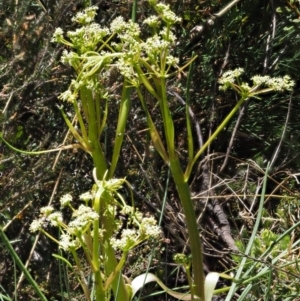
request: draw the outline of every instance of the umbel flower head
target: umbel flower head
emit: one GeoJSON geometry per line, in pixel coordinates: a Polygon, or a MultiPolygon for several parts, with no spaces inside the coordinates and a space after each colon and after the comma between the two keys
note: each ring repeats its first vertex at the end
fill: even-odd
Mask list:
{"type": "MultiPolygon", "coordinates": [[[[30,231],[35,232],[40,230],[49,237],[53,240],[58,243],[60,247],[66,251],[74,250],[80,247],[80,242],[79,238],[88,231],[90,231],[94,221],[99,219],[99,215],[93,209],[89,207],[84,205],[80,205],[78,209],[73,209],[72,219],[67,225],[63,220],[62,213],[58,211],[54,212],[54,208],[51,206],[47,206],[40,209],[41,215],[39,219],[33,221],[30,226],[30,231]],[[59,227],[62,233],[59,242],[44,230],[48,225],[59,227]]],[[[62,206],[70,206],[70,202],[72,201],[72,197],[69,193],[60,199],[62,206]]]]}
{"type": "Polygon", "coordinates": [[[244,73],[244,69],[238,68],[234,70],[226,71],[218,81],[220,85],[220,90],[227,90],[228,88],[232,88],[244,97],[249,97],[268,92],[273,91],[277,91],[282,92],[286,90],[290,91],[294,88],[295,83],[290,77],[286,75],[283,77],[277,77],[263,76],[257,75],[252,77],[253,85],[251,88],[248,83],[242,82],[241,83],[240,76],[244,73]]]}
{"type": "Polygon", "coordinates": [[[156,221],[153,217],[145,217],[141,219],[141,222],[137,229],[124,229],[122,232],[120,240],[112,236],[110,242],[112,246],[115,250],[120,250],[124,252],[127,252],[145,240],[150,239],[157,240],[160,236],[162,232],[156,221]]]}

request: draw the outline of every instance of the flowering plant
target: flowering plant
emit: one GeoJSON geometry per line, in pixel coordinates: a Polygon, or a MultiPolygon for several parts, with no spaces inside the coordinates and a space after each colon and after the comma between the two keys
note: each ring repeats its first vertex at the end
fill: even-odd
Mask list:
{"type": "MultiPolygon", "coordinates": [[[[174,25],[182,20],[171,11],[170,6],[149,0],[158,15],[146,19],[143,23],[149,28],[151,35],[144,40],[141,36],[141,26],[131,21],[124,21],[123,17],[118,17],[107,27],[102,28],[93,21],[96,14],[97,7],[91,7],[76,16],[73,20],[81,25],[81,29],[67,33],[68,40],[64,38],[64,34],[61,29],[57,29],[52,40],[66,45],[73,50],[63,52],[62,62],[73,67],[77,74],[77,78],[72,80],[68,90],[61,94],[60,99],[73,103],[80,127],[80,132],[75,129],[64,113],[62,113],[73,135],[80,143],[82,148],[92,155],[97,171],[97,177],[105,179],[104,175],[107,168],[99,141],[100,136],[106,122],[108,106],[108,100],[111,96],[105,84],[107,78],[112,68],[117,68],[124,79],[120,110],[116,134],[116,142],[107,178],[110,179],[114,173],[121,146],[129,109],[130,100],[128,92],[131,87],[135,88],[145,114],[154,147],[171,170],[186,217],[187,226],[190,238],[194,279],[190,281],[191,299],[207,300],[204,291],[204,277],[201,248],[197,223],[189,188],[188,181],[194,164],[212,141],[226,125],[244,101],[259,94],[271,91],[291,90],[294,84],[288,77],[280,78],[271,78],[267,76],[253,76],[253,87],[240,81],[240,76],[243,72],[242,68],[225,72],[219,81],[221,90],[232,88],[241,96],[240,100],[217,129],[196,154],[194,155],[192,130],[187,107],[188,156],[185,173],[182,169],[175,146],[175,132],[174,125],[167,99],[167,79],[179,73],[196,58],[192,58],[187,65],[180,68],[178,59],[172,55],[172,50],[176,44],[176,38],[172,30],[174,25]],[[163,141],[148,109],[148,105],[142,92],[142,88],[146,89],[157,101],[161,114],[164,130],[165,144],[163,141]],[[101,111],[99,104],[102,100],[105,110],[101,111]],[[84,119],[88,120],[88,129],[83,122],[84,119]],[[82,112],[85,118],[81,116],[82,112]]],[[[111,236],[106,254],[110,254],[112,249],[120,249],[125,255],[128,250],[146,237],[144,233],[134,234],[132,229],[126,229],[119,240],[111,236]]],[[[102,227],[107,230],[112,226],[111,222],[102,227]]],[[[114,273],[119,265],[115,265],[114,269],[109,271],[114,273]]],[[[105,206],[106,210],[110,207],[105,206]]]]}
{"type": "MultiPolygon", "coordinates": [[[[40,209],[40,218],[32,222],[30,228],[31,232],[40,231],[52,240],[58,244],[59,248],[72,254],[76,267],[75,272],[84,292],[86,300],[92,300],[86,278],[84,275],[82,264],[78,254],[82,249],[85,255],[86,260],[89,265],[93,275],[93,290],[95,293],[95,300],[110,300],[111,289],[114,288],[115,299],[130,300],[132,296],[132,289],[129,284],[125,284],[126,290],[122,292],[121,287],[118,295],[116,288],[116,282],[122,283],[122,279],[117,279],[124,265],[129,251],[145,240],[152,239],[157,240],[161,235],[161,231],[153,217],[145,217],[133,207],[126,204],[124,199],[118,192],[124,183],[128,184],[125,179],[118,179],[104,180],[100,181],[96,179],[95,184],[91,190],[80,195],[80,200],[86,203],[80,205],[76,210],[73,206],[73,197],[69,194],[65,195],[60,199],[61,207],[67,207],[71,209],[72,213],[72,219],[69,223],[65,223],[61,211],[55,211],[52,206],[47,206],[40,209]],[[121,223],[116,218],[117,209],[128,216],[127,228],[123,228],[121,223]],[[121,252],[121,258],[112,271],[111,264],[108,260],[113,257],[115,251],[121,252]],[[47,230],[48,226],[58,227],[60,231],[60,239],[58,240],[51,235],[47,230]],[[120,239],[114,235],[120,231],[121,231],[120,239]],[[111,228],[107,228],[108,222],[111,228]]],[[[64,258],[56,255],[56,257],[68,263],[69,268],[74,266],[64,258]]],[[[95,171],[93,176],[96,177],[95,171]]]]}
{"type": "MultiPolygon", "coordinates": [[[[64,50],[61,60],[64,64],[70,65],[76,72],[76,78],[71,81],[69,87],[59,98],[72,104],[79,127],[75,126],[61,106],[62,114],[70,131],[78,143],[69,147],[79,147],[91,155],[95,167],[94,174],[95,184],[90,192],[80,195],[86,205],[80,205],[77,209],[73,208],[69,194],[61,199],[62,206],[67,206],[73,211],[72,222],[64,223],[61,212],[54,212],[52,207],[42,208],[40,219],[32,223],[31,231],[40,230],[58,243],[61,249],[72,253],[79,272],[78,276],[87,300],[109,300],[112,289],[116,301],[131,300],[132,291],[122,278],[121,271],[128,252],[138,244],[150,237],[158,237],[160,232],[153,218],[142,218],[134,208],[127,205],[117,190],[124,184],[128,184],[125,179],[113,179],[121,149],[130,107],[130,88],[135,89],[145,114],[153,145],[171,171],[185,214],[192,256],[191,260],[194,278],[190,277],[190,295],[176,297],[182,300],[210,300],[211,293],[205,295],[202,255],[197,222],[188,182],[194,165],[200,156],[246,100],[259,94],[275,91],[291,90],[294,84],[288,77],[273,79],[267,76],[253,76],[253,88],[239,80],[243,69],[225,72],[219,82],[223,91],[231,87],[240,95],[240,99],[218,128],[195,154],[188,104],[186,107],[186,120],[188,147],[184,171],[176,151],[174,121],[169,107],[167,93],[167,79],[182,72],[184,68],[192,63],[195,57],[182,67],[178,67],[179,59],[173,56],[172,51],[176,45],[176,38],[173,31],[174,25],[182,20],[171,11],[169,6],[153,0],[148,0],[158,14],[143,21],[151,35],[144,40],[139,25],[131,21],[125,21],[122,17],[118,17],[107,27],[102,27],[93,21],[98,7],[93,6],[76,15],[72,20],[82,26],[76,30],[65,33],[60,28],[56,29],[52,41],[66,45],[69,50],[64,50]],[[122,89],[112,157],[108,158],[100,143],[100,138],[107,124],[108,111],[112,102],[114,88],[107,85],[111,74],[116,68],[123,79],[122,89]],[[76,254],[81,247],[94,275],[94,296],[91,297],[76,254]],[[159,117],[163,123],[164,139],[157,129],[144,95],[145,90],[156,100],[160,113],[159,117]],[[117,207],[129,216],[131,227],[122,230],[120,238],[113,236],[118,229],[115,217],[117,207]],[[44,229],[49,224],[59,228],[61,232],[60,241],[54,238],[44,229]],[[115,250],[122,251],[121,261],[116,260],[115,250]]],[[[152,277],[144,277],[142,281],[152,281],[152,277]]],[[[214,274],[212,284],[217,282],[214,274]]]]}

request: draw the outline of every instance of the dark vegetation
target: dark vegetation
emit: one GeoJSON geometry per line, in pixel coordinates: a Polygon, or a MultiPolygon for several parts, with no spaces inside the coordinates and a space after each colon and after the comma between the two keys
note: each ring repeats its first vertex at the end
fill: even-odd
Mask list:
{"type": "MultiPolygon", "coordinates": [[[[245,69],[245,81],[255,75],[282,76],[288,74],[297,83],[293,95],[283,94],[264,95],[258,100],[252,99],[245,104],[231,122],[212,144],[195,169],[190,185],[194,198],[204,245],[206,271],[226,271],[236,266],[237,260],[232,254],[233,243],[249,238],[255,217],[258,196],[262,183],[263,171],[268,161],[272,161],[264,210],[265,222],[261,225],[278,234],[292,226],[299,217],[299,185],[297,175],[300,166],[299,123],[299,73],[300,19],[299,2],[291,0],[267,0],[241,1],[220,17],[213,16],[227,4],[220,0],[202,1],[167,1],[182,19],[182,24],[177,28],[178,46],[174,51],[184,65],[193,54],[197,55],[190,92],[191,107],[200,125],[204,142],[237,102],[237,96],[232,92],[222,92],[218,90],[217,80],[224,71],[240,67],[245,69]],[[199,32],[199,25],[204,27],[199,32]]],[[[38,150],[55,148],[70,138],[58,107],[61,103],[57,98],[66,88],[70,79],[74,75],[70,69],[60,64],[59,60],[63,47],[50,42],[55,28],[72,29],[71,17],[83,8],[82,1],[69,0],[49,1],[20,1],[8,0],[0,2],[0,117],[2,135],[15,147],[26,150],[38,150]]],[[[48,297],[54,300],[59,298],[58,262],[51,257],[56,247],[41,235],[31,257],[30,253],[35,239],[29,231],[29,223],[38,216],[40,207],[48,204],[51,199],[54,206],[58,206],[59,196],[70,192],[75,196],[89,189],[92,183],[91,172],[93,166],[90,158],[81,151],[67,151],[36,156],[21,155],[2,144],[0,146],[0,223],[24,263],[30,258],[30,270],[48,297]]],[[[168,170],[156,153],[152,151],[146,131],[146,125],[142,111],[133,103],[122,154],[117,171],[118,176],[127,178],[134,188],[137,205],[142,211],[158,214],[162,204],[168,170]]],[[[178,252],[188,252],[187,234],[181,207],[174,186],[170,183],[163,223],[165,239],[155,251],[153,268],[170,288],[186,284],[184,272],[174,270],[172,255],[178,252]]],[[[176,122],[178,152],[185,152],[185,109],[178,97],[186,98],[186,75],[182,75],[169,81],[170,103],[176,122]]],[[[18,285],[18,300],[34,300],[34,295],[25,280],[19,285],[14,282],[14,264],[5,248],[0,244],[0,286],[10,297],[18,285]]],[[[99,6],[97,21],[104,26],[119,14],[130,19],[132,2],[128,1],[114,1],[96,0],[91,4],[99,6]]],[[[125,272],[130,277],[136,276],[145,270],[150,252],[146,245],[142,245],[132,254],[125,272]]],[[[291,270],[294,276],[276,275],[272,281],[278,281],[281,295],[289,295],[288,285],[294,282],[300,291],[299,270],[291,270]]],[[[149,15],[149,7],[145,0],[138,3],[137,23],[149,15]]],[[[108,126],[105,142],[109,151],[113,143],[113,129],[108,126]]],[[[69,286],[80,293],[75,280],[71,276],[69,286]]],[[[113,121],[119,112],[111,110],[109,118],[113,121]]],[[[112,78],[112,84],[118,85],[118,78],[112,78]]],[[[299,230],[295,230],[294,239],[299,238],[299,230]]]]}

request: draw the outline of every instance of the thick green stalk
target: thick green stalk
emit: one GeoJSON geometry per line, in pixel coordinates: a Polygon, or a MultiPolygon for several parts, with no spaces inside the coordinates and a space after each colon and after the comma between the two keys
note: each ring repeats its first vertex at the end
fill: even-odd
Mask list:
{"type": "MultiPolygon", "coordinates": [[[[99,243],[99,227],[100,219],[94,221],[93,226],[93,247],[92,270],[94,274],[95,288],[95,292],[96,300],[99,301],[105,300],[105,292],[103,286],[103,280],[101,276],[100,265],[99,243]]],[[[96,194],[94,201],[93,209],[98,213],[100,212],[101,201],[101,197],[103,192],[103,188],[99,188],[96,194]]]]}
{"type": "Polygon", "coordinates": [[[143,108],[146,115],[148,127],[149,127],[149,132],[154,146],[156,150],[165,162],[167,164],[169,164],[169,158],[163,143],[161,139],[158,131],[153,121],[148,109],[142,93],[140,89],[141,88],[137,88],[137,92],[143,108]]]}
{"type": "MultiPolygon", "coordinates": [[[[85,88],[82,88],[81,93],[83,93],[87,101],[88,127],[88,134],[91,147],[91,155],[93,159],[93,163],[96,168],[97,179],[103,179],[104,175],[107,170],[107,166],[104,154],[102,150],[99,138],[99,121],[96,116],[98,116],[96,106],[100,104],[95,102],[91,91],[85,88]]],[[[104,297],[103,285],[101,275],[98,259],[99,259],[99,250],[98,237],[99,221],[94,222],[94,233],[93,264],[96,288],[96,300],[99,301],[105,300],[104,297]],[[97,232],[95,236],[95,231],[97,232]]],[[[118,272],[116,278],[111,284],[115,295],[118,290],[119,294],[115,300],[118,301],[128,301],[128,295],[124,280],[120,277],[121,281],[119,283],[118,279],[120,272],[118,272]]],[[[107,269],[110,273],[115,270],[118,264],[113,248],[112,248],[108,242],[105,252],[107,269]]],[[[113,220],[105,218],[101,219],[101,228],[106,230],[106,232],[113,228],[113,220]]],[[[101,205],[94,206],[95,212],[101,212],[104,207],[108,205],[104,199],[101,205]]],[[[99,201],[99,203],[102,196],[101,194],[99,201]]]]}
{"type": "Polygon", "coordinates": [[[119,114],[118,121],[115,138],[115,142],[113,152],[110,169],[109,170],[108,174],[108,178],[112,178],[114,174],[119,157],[124,137],[125,128],[127,123],[128,115],[128,114],[130,110],[130,89],[126,87],[126,81],[124,81],[123,86],[120,109],[119,114]]]}
{"type": "Polygon", "coordinates": [[[81,94],[83,94],[87,101],[88,117],[89,122],[88,123],[88,135],[91,148],[91,154],[93,161],[94,165],[96,168],[97,178],[102,179],[107,169],[107,166],[104,154],[102,150],[101,145],[99,139],[98,131],[99,127],[96,113],[97,111],[95,107],[100,104],[95,103],[93,96],[91,91],[84,86],[81,90],[81,94]]]}
{"type": "Polygon", "coordinates": [[[170,169],[176,185],[180,200],[184,210],[189,236],[191,250],[194,275],[194,285],[191,289],[191,293],[193,296],[197,296],[203,301],[205,300],[204,283],[203,258],[202,257],[202,247],[199,234],[196,216],[188,184],[185,180],[183,171],[181,168],[179,160],[176,151],[174,136],[175,136],[173,119],[167,102],[166,85],[165,78],[160,78],[160,80],[154,82],[155,88],[151,87],[151,90],[158,91],[151,95],[157,95],[164,126],[164,130],[166,139],[169,158],[169,162],[165,162],[170,164],[170,169]]]}
{"type": "Polygon", "coordinates": [[[160,98],[159,103],[164,125],[164,129],[167,143],[168,153],[169,151],[170,160],[175,159],[173,158],[177,157],[176,153],[175,140],[175,134],[174,125],[171,113],[169,109],[168,103],[167,99],[166,88],[167,87],[165,78],[161,78],[159,87],[157,87],[159,90],[159,94],[160,98]]]}
{"type": "Polygon", "coordinates": [[[170,168],[174,179],[181,203],[183,207],[186,219],[187,228],[188,228],[189,239],[192,256],[192,264],[194,276],[194,288],[191,288],[191,294],[200,297],[201,301],[205,301],[204,288],[204,273],[203,266],[202,247],[199,234],[196,216],[192,201],[188,184],[184,179],[184,175],[179,162],[178,158],[170,160],[170,168]]]}
{"type": "MultiPolygon", "coordinates": [[[[129,301],[128,292],[123,278],[121,272],[117,270],[118,262],[115,255],[115,251],[112,247],[110,243],[110,239],[113,235],[114,227],[114,222],[115,214],[111,215],[108,213],[105,214],[100,214],[100,218],[102,223],[102,226],[105,231],[103,235],[103,250],[104,254],[102,255],[106,257],[106,260],[104,261],[105,267],[105,273],[107,277],[115,271],[115,276],[111,284],[114,294],[114,301],[129,301]]],[[[101,205],[101,210],[105,210],[109,204],[114,203],[113,196],[106,191],[103,196],[103,202],[101,205]]]]}
{"type": "Polygon", "coordinates": [[[128,293],[121,271],[117,271],[118,262],[116,259],[115,254],[115,250],[111,247],[110,243],[106,249],[106,254],[107,258],[106,265],[106,270],[110,272],[108,275],[116,270],[115,277],[112,282],[112,286],[114,294],[117,295],[114,299],[116,301],[129,301],[128,293]]]}

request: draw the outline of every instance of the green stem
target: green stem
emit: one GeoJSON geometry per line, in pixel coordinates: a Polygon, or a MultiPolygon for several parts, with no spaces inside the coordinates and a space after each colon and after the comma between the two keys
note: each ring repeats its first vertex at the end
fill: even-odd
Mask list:
{"type": "Polygon", "coordinates": [[[158,88],[160,98],[159,103],[162,116],[164,125],[164,129],[166,138],[167,146],[169,154],[170,160],[171,160],[177,157],[176,153],[175,144],[175,138],[174,125],[171,113],[169,109],[168,104],[166,90],[166,82],[165,78],[161,78],[160,80],[160,84],[158,88]]]}
{"type": "MultiPolygon", "coordinates": [[[[185,180],[184,174],[179,161],[176,151],[174,138],[175,136],[173,119],[168,106],[166,90],[166,83],[165,78],[160,78],[159,82],[154,80],[155,90],[152,86],[150,93],[156,97],[159,103],[162,119],[163,119],[164,129],[167,145],[170,168],[172,175],[174,179],[179,197],[184,210],[187,225],[192,256],[192,262],[194,274],[194,286],[190,287],[192,296],[198,296],[203,301],[205,300],[204,283],[203,258],[202,257],[202,247],[199,234],[196,216],[193,205],[188,184],[185,180]]],[[[149,122],[150,118],[147,118],[149,129],[153,126],[149,122]]],[[[142,100],[145,112],[147,113],[145,104],[142,100]]],[[[157,143],[153,142],[153,143],[157,150],[157,143]]],[[[148,89],[150,84],[148,81],[148,86],[144,86],[148,89]]],[[[139,96],[141,98],[140,93],[139,96]]]]}
{"type": "Polygon", "coordinates": [[[230,120],[233,116],[238,110],[242,104],[246,101],[247,98],[242,97],[223,121],[218,127],[208,140],[207,140],[201,148],[197,153],[194,158],[192,162],[188,164],[187,168],[185,172],[185,181],[188,181],[189,177],[190,177],[193,166],[200,156],[212,142],[225,127],[230,120]]]}
{"type": "MultiPolygon", "coordinates": [[[[114,301],[129,301],[128,292],[124,280],[122,276],[121,270],[118,270],[118,262],[116,258],[115,251],[112,247],[110,243],[110,239],[113,235],[114,226],[115,220],[114,221],[115,215],[113,214],[111,215],[109,213],[100,215],[102,226],[105,231],[103,235],[103,252],[104,252],[103,256],[106,256],[105,265],[105,274],[108,276],[114,273],[114,277],[112,280],[111,284],[114,294],[114,301]]],[[[105,190],[103,197],[103,204],[101,204],[101,210],[105,210],[108,206],[113,200],[113,196],[105,190]]]]}
{"type": "Polygon", "coordinates": [[[102,179],[107,169],[107,166],[104,154],[102,150],[101,145],[99,139],[98,130],[99,128],[96,111],[95,107],[100,104],[94,102],[93,94],[90,90],[85,87],[81,88],[81,94],[83,94],[87,101],[88,119],[89,120],[88,125],[88,133],[89,141],[91,148],[90,152],[93,159],[94,165],[96,168],[97,178],[102,179]]]}
{"type": "Polygon", "coordinates": [[[130,89],[126,87],[126,81],[124,81],[123,86],[120,109],[119,114],[118,121],[115,138],[115,142],[113,152],[110,169],[109,170],[108,174],[108,178],[112,178],[114,174],[119,157],[124,137],[125,128],[127,123],[128,115],[128,114],[130,110],[130,89]]]}
{"type": "MultiPolygon", "coordinates": [[[[105,300],[105,291],[103,285],[103,280],[101,276],[100,266],[99,245],[99,226],[100,220],[98,219],[94,221],[93,226],[93,256],[92,261],[93,267],[92,265],[94,275],[95,283],[95,290],[96,300],[99,301],[105,300]]],[[[99,188],[95,196],[93,209],[98,213],[100,213],[101,202],[101,198],[103,191],[104,193],[103,187],[99,188]]]]}
{"type": "Polygon", "coordinates": [[[88,141],[88,138],[85,126],[83,120],[80,110],[78,106],[78,104],[75,100],[73,104],[74,105],[74,109],[76,114],[77,119],[79,123],[80,128],[82,135],[84,141],[88,141]]]}
{"type": "Polygon", "coordinates": [[[170,167],[176,186],[179,196],[180,200],[184,210],[189,237],[190,246],[192,255],[192,264],[194,275],[194,285],[191,289],[191,294],[199,297],[203,301],[205,300],[204,289],[204,273],[203,266],[202,245],[200,239],[195,211],[193,205],[191,197],[188,183],[185,181],[183,172],[180,165],[178,158],[170,160],[170,167]]]}

